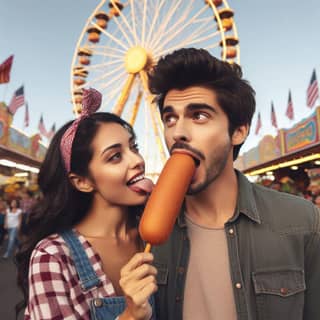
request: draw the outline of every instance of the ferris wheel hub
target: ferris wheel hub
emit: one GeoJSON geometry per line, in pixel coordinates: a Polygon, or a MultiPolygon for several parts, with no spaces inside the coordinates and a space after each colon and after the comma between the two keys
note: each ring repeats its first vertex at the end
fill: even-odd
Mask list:
{"type": "Polygon", "coordinates": [[[127,52],[125,56],[125,67],[128,73],[137,73],[143,70],[147,64],[148,60],[148,56],[146,51],[144,48],[140,47],[136,46],[138,47],[131,47],[127,52]]]}

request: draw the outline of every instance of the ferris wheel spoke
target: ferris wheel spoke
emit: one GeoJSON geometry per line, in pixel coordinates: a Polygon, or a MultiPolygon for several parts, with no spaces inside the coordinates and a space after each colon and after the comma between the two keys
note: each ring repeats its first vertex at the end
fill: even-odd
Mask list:
{"type": "Polygon", "coordinates": [[[217,35],[220,33],[218,32],[214,33],[195,39],[191,37],[187,37],[189,38],[183,43],[183,45],[187,45],[188,46],[196,44],[202,42],[208,41],[210,39],[217,37],[217,35]]]}
{"type": "MultiPolygon", "coordinates": [[[[104,51],[94,51],[94,54],[97,56],[103,56],[105,57],[114,58],[120,61],[123,61],[123,58],[119,59],[119,54],[116,54],[104,51]]],[[[109,49],[111,48],[108,47],[108,48],[105,49],[109,51],[109,49]]],[[[110,51],[112,51],[111,49],[110,51]]]]}
{"type": "Polygon", "coordinates": [[[134,37],[135,41],[135,45],[137,45],[139,41],[138,40],[136,25],[135,17],[135,13],[134,2],[133,0],[129,0],[130,2],[130,9],[132,22],[132,26],[133,32],[132,30],[134,37]]]}
{"type": "Polygon", "coordinates": [[[194,23],[194,20],[198,18],[202,13],[203,15],[204,10],[206,10],[206,7],[204,7],[200,10],[199,10],[197,14],[196,14],[190,19],[184,24],[182,24],[180,28],[176,29],[176,31],[170,34],[168,31],[163,34],[162,38],[165,39],[161,44],[163,47],[173,39],[179,34],[180,34],[189,26],[193,23],[194,23]]]}
{"type": "Polygon", "coordinates": [[[154,35],[153,40],[151,40],[150,47],[153,48],[154,46],[154,42],[158,43],[159,38],[162,38],[162,35],[166,29],[171,19],[179,5],[181,4],[182,0],[179,0],[175,3],[173,0],[171,4],[174,7],[168,9],[169,14],[167,14],[166,18],[162,21],[161,25],[158,30],[154,35]]]}
{"type": "Polygon", "coordinates": [[[114,108],[113,109],[113,113],[117,114],[117,115],[121,116],[124,107],[129,97],[130,92],[132,88],[135,78],[136,75],[134,74],[129,74],[125,83],[122,90],[119,91],[121,92],[118,100],[114,108]]]}
{"type": "MultiPolygon", "coordinates": [[[[126,25],[128,31],[131,33],[135,43],[136,44],[138,40],[136,32],[136,31],[135,27],[133,31],[132,30],[132,26],[130,26],[126,17],[122,11],[123,10],[119,10],[119,9],[115,3],[114,0],[110,0],[111,3],[114,4],[114,8],[118,11],[117,12],[125,25],[126,25]]],[[[117,21],[117,18],[115,19],[116,23],[120,25],[120,22],[117,21]]],[[[129,41],[130,46],[133,46],[133,42],[129,41]]],[[[130,2],[130,8],[133,5],[132,0],[130,2]]],[[[125,35],[125,32],[124,33],[125,35]]]]}
{"type": "Polygon", "coordinates": [[[91,50],[92,50],[93,54],[95,54],[99,52],[99,50],[105,50],[107,47],[108,51],[117,53],[119,58],[119,55],[123,55],[126,54],[126,51],[119,48],[116,48],[108,45],[98,46],[96,46],[90,45],[86,47],[91,50]]]}
{"type": "MultiPolygon", "coordinates": [[[[91,80],[87,82],[87,85],[91,85],[98,82],[103,80],[108,77],[118,72],[122,69],[123,69],[123,66],[119,66],[119,67],[113,69],[109,72],[103,73],[101,76],[91,80]]],[[[110,78],[112,79],[107,82],[106,84],[105,82],[103,87],[115,80],[114,78],[110,78]]],[[[123,76],[127,73],[124,71],[122,73],[121,71],[117,77],[119,77],[119,75],[123,76]]]]}
{"type": "Polygon", "coordinates": [[[112,107],[113,107],[120,92],[119,88],[123,86],[124,82],[123,79],[118,79],[114,82],[118,85],[117,86],[116,88],[112,88],[110,85],[106,87],[105,86],[101,86],[97,89],[102,92],[105,99],[103,99],[103,101],[102,108],[105,109],[109,110],[111,112],[112,107]]]}
{"type": "MultiPolygon", "coordinates": [[[[161,130],[159,130],[158,124],[156,119],[154,110],[151,103],[147,103],[149,104],[146,104],[145,109],[147,111],[148,115],[148,119],[152,120],[151,121],[152,131],[157,147],[158,151],[159,149],[161,163],[164,164],[167,158],[163,141],[161,139],[161,130]]],[[[147,154],[151,154],[148,151],[149,144],[145,142],[145,147],[144,145],[145,153],[147,154]]],[[[147,135],[145,135],[149,137],[151,136],[147,135]]]]}
{"type": "Polygon", "coordinates": [[[139,89],[133,108],[130,116],[129,123],[133,126],[136,120],[137,115],[140,108],[143,94],[144,93],[140,90],[139,89]]]}
{"type": "Polygon", "coordinates": [[[192,40],[195,38],[200,39],[200,35],[204,34],[206,36],[211,36],[218,35],[219,33],[219,31],[211,34],[212,26],[207,24],[208,23],[203,23],[202,25],[198,26],[198,28],[191,33],[187,38],[185,41],[187,42],[191,39],[192,40]]]}
{"type": "MultiPolygon", "coordinates": [[[[129,38],[127,34],[123,28],[121,23],[119,22],[117,18],[113,19],[113,20],[118,27],[121,32],[123,36],[126,40],[129,46],[133,46],[133,42],[129,38]]],[[[121,12],[116,5],[114,6],[120,15],[120,13],[121,12]]],[[[111,0],[111,3],[115,3],[113,2],[115,1],[111,0]]],[[[129,30],[130,32],[130,29],[129,30]]]]}
{"type": "MultiPolygon", "coordinates": [[[[195,38],[189,37],[184,41],[180,43],[175,46],[168,48],[167,48],[160,52],[158,52],[156,56],[161,56],[168,53],[178,49],[182,47],[185,47],[193,45],[197,43],[206,41],[212,38],[216,37],[219,32],[217,32],[206,36],[202,38],[198,38],[197,40],[193,39],[195,38]]],[[[219,44],[220,43],[217,43],[217,47],[219,44]]],[[[208,48],[207,45],[206,48],[208,48]]]]}
{"type": "Polygon", "coordinates": [[[141,42],[142,46],[144,46],[145,36],[146,19],[147,7],[147,0],[144,0],[143,8],[143,12],[142,27],[142,33],[141,42]]]}
{"type": "Polygon", "coordinates": [[[177,26],[179,26],[186,20],[188,20],[188,15],[189,17],[192,8],[193,7],[189,6],[185,8],[184,12],[180,15],[179,19],[176,19],[176,21],[168,27],[162,30],[162,31],[159,36],[155,37],[155,39],[152,44],[152,48],[156,49],[159,45],[160,43],[162,46],[163,42],[163,39],[166,39],[166,35],[170,35],[177,30],[177,26]]]}
{"type": "MultiPolygon", "coordinates": [[[[116,76],[112,78],[101,86],[102,89],[106,88],[110,85],[117,81],[119,79],[126,76],[126,72],[124,71],[122,72],[121,72],[116,76]]],[[[105,78],[105,75],[102,77],[105,78]]]]}
{"type": "Polygon", "coordinates": [[[103,29],[98,25],[96,23],[92,22],[92,26],[93,24],[97,29],[101,30],[99,31],[108,37],[108,38],[112,40],[124,49],[127,50],[128,48],[128,46],[126,46],[120,41],[110,33],[104,29],[103,29]]]}
{"type": "MultiPolygon", "coordinates": [[[[102,70],[102,67],[106,67],[116,64],[123,63],[123,60],[121,59],[117,59],[119,60],[112,60],[105,62],[97,64],[87,66],[85,69],[86,70],[90,71],[98,69],[102,70]]],[[[123,65],[122,66],[123,68],[123,65]]]]}
{"type": "Polygon", "coordinates": [[[163,5],[165,0],[161,0],[159,4],[159,1],[156,2],[157,4],[154,11],[155,13],[153,16],[153,18],[150,27],[146,42],[147,45],[150,41],[151,36],[157,20],[159,16],[159,14],[163,5]]]}
{"type": "Polygon", "coordinates": [[[212,23],[212,17],[203,17],[205,18],[200,18],[195,20],[194,22],[197,23],[205,23],[207,24],[212,23]]]}
{"type": "Polygon", "coordinates": [[[220,44],[218,43],[213,43],[213,44],[206,46],[206,48],[207,50],[212,49],[214,49],[220,46],[220,44]]]}

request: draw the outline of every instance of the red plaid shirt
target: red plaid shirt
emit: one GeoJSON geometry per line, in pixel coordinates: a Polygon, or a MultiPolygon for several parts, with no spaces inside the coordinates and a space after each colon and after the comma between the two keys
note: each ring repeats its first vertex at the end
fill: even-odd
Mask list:
{"type": "Polygon", "coordinates": [[[25,313],[25,320],[39,320],[59,320],[90,319],[90,311],[89,306],[90,300],[97,298],[110,297],[116,295],[112,284],[103,271],[100,257],[96,254],[88,241],[78,233],[76,233],[96,273],[101,281],[102,285],[84,292],[81,288],[78,276],[68,248],[63,238],[56,234],[48,237],[39,242],[33,252],[30,260],[29,277],[29,301],[25,313]]]}

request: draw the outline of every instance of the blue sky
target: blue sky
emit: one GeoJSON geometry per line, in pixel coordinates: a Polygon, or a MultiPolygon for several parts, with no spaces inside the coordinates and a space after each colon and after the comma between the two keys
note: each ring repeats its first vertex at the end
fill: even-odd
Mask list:
{"type": "MultiPolygon", "coordinates": [[[[244,146],[243,151],[255,146],[265,133],[277,133],[271,125],[270,116],[271,100],[273,100],[279,127],[289,127],[299,120],[308,116],[313,111],[306,107],[306,90],[314,67],[320,76],[319,38],[320,22],[320,1],[310,0],[303,2],[284,0],[279,1],[273,0],[264,1],[248,0],[244,1],[228,0],[229,5],[235,12],[235,20],[239,34],[241,53],[241,65],[245,76],[256,90],[257,110],[261,112],[263,126],[258,137],[254,134],[257,112],[253,119],[251,133],[244,146]],[[284,115],[286,109],[289,89],[291,90],[296,119],[291,123],[284,115]]],[[[18,109],[14,119],[14,126],[30,134],[36,133],[41,112],[48,130],[55,122],[58,127],[68,120],[73,118],[70,93],[70,71],[72,58],[78,39],[87,19],[100,1],[96,0],[41,1],[37,0],[20,1],[16,0],[0,0],[0,62],[4,61],[11,53],[15,55],[11,76],[11,82],[7,85],[0,85],[0,101],[9,102],[13,93],[23,83],[25,87],[25,96],[29,104],[30,116],[30,128],[23,129],[24,108],[18,109]]],[[[202,6],[203,0],[197,0],[202,6]]]]}

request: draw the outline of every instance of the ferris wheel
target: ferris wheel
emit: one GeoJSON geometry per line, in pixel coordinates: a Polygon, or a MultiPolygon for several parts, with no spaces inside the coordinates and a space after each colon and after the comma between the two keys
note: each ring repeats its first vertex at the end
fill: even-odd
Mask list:
{"type": "Polygon", "coordinates": [[[100,110],[116,113],[134,126],[147,165],[146,172],[150,177],[155,178],[168,156],[162,134],[162,123],[156,106],[153,102],[153,98],[148,89],[148,72],[160,57],[182,47],[194,47],[207,49],[211,54],[231,63],[235,62],[240,63],[240,51],[238,35],[234,19],[234,12],[229,6],[226,0],[143,0],[111,1],[102,0],[89,17],[82,31],[75,49],[71,69],[71,92],[73,108],[73,112],[77,115],[81,112],[82,88],[94,87],[103,94],[103,102],[100,110]]]}

